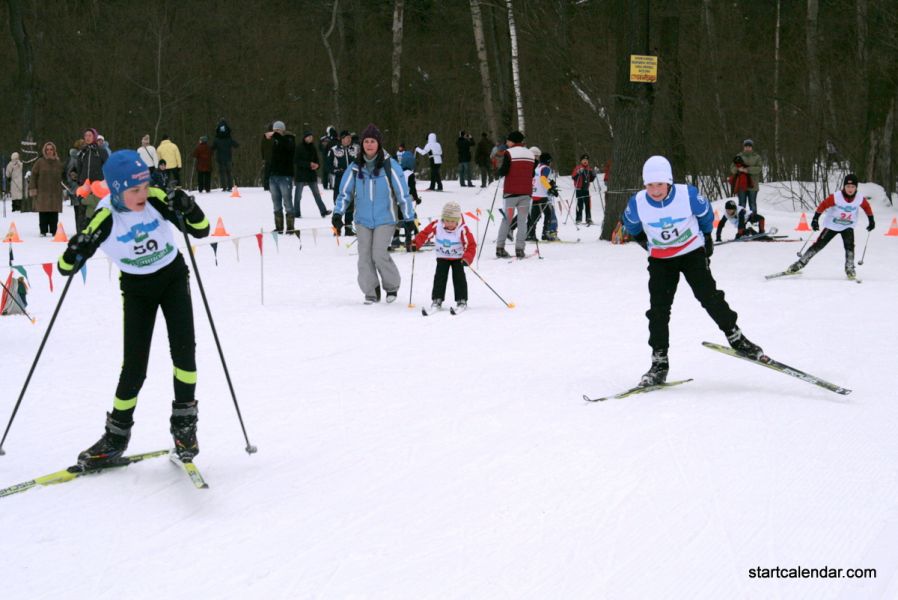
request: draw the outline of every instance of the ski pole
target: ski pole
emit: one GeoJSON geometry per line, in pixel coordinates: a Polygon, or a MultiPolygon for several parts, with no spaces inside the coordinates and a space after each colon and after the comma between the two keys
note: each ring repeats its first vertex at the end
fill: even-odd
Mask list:
{"type": "Polygon", "coordinates": [[[415,259],[418,252],[413,252],[413,256],[412,260],[411,271],[410,285],[409,298],[408,308],[414,308],[415,305],[412,302],[412,298],[414,279],[415,263],[415,259]]]}
{"type": "Polygon", "coordinates": [[[507,308],[512,309],[516,306],[513,302],[511,303],[505,301],[483,278],[480,274],[469,265],[468,269],[478,277],[500,300],[505,304],[507,308]]]}
{"type": "Polygon", "coordinates": [[[863,250],[861,259],[859,260],[858,265],[863,265],[868,243],[870,238],[870,235],[871,231],[868,231],[863,250]]]}
{"type": "MultiPolygon", "coordinates": [[[[21,304],[15,294],[1,281],[0,280],[0,285],[12,299],[15,303],[22,311],[25,316],[34,324],[36,323],[36,319],[32,317],[28,313],[24,306],[21,304]]],[[[862,262],[859,264],[863,264],[862,262]]]]}
{"type": "Polygon", "coordinates": [[[32,364],[15,405],[3,436],[0,440],[0,456],[4,455],[3,445],[10,430],[12,424],[15,418],[45,345],[54,325],[56,319],[73,279],[74,274],[78,272],[85,262],[83,260],[72,272],[68,277],[60,297],[32,364]]]}
{"type": "Polygon", "coordinates": [[[246,452],[250,454],[257,452],[257,447],[250,443],[247,434],[238,403],[220,343],[199,271],[191,246],[188,236],[184,217],[180,211],[175,210],[184,239],[186,246],[186,251],[189,255],[200,291],[213,335],[221,361],[240,425],[247,444],[245,448],[246,452]]]}
{"type": "Polygon", "coordinates": [[[500,176],[500,179],[496,181],[496,189],[494,193],[494,197],[491,204],[490,208],[487,214],[488,218],[481,241],[480,247],[477,258],[478,265],[479,267],[479,259],[482,254],[484,246],[485,239],[489,228],[490,223],[493,218],[493,211],[500,186],[502,178],[500,176]]]}
{"type": "Polygon", "coordinates": [[[804,253],[805,248],[808,244],[813,236],[813,232],[812,232],[801,248],[797,253],[798,257],[801,257],[804,253]]]}

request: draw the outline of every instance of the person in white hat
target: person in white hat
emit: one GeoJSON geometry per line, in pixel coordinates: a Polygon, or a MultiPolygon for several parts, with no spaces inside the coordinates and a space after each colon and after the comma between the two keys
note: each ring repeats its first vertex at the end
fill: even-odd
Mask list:
{"type": "Polygon", "coordinates": [[[623,216],[623,224],[629,233],[648,253],[650,307],[646,314],[649,321],[649,343],[653,351],[651,368],[643,375],[640,384],[644,386],[661,384],[666,381],[669,368],[668,354],[670,313],[681,272],[696,298],[727,337],[729,344],[739,353],[754,359],[763,357],[763,350],[745,337],[737,324],[738,315],[727,304],[723,291],[718,289],[710,270],[710,257],[714,251],[711,235],[713,227],[713,213],[708,202],[695,187],[684,184],[674,184],[671,165],[664,156],[652,156],[645,163],[642,171],[645,190],[636,193],[629,200],[623,216]]]}

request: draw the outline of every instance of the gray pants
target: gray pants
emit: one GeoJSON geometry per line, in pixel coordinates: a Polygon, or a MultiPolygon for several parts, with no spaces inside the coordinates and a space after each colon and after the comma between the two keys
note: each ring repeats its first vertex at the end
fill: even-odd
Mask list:
{"type": "Polygon", "coordinates": [[[356,224],[357,243],[359,252],[358,261],[358,284],[365,296],[371,298],[375,298],[375,288],[382,284],[382,288],[386,292],[398,291],[401,281],[399,271],[387,250],[392,240],[395,225],[382,225],[372,229],[356,224]]]}
{"type": "Polygon", "coordinates": [[[506,218],[502,219],[499,229],[497,243],[497,249],[504,249],[506,240],[510,227],[510,219],[517,217],[517,230],[515,244],[516,250],[523,250],[525,246],[527,234],[527,224],[531,203],[531,196],[527,195],[517,195],[504,197],[504,207],[506,218]]]}

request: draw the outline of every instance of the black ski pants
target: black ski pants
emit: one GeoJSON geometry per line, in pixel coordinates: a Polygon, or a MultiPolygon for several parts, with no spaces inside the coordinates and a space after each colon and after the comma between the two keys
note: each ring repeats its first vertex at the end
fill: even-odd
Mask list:
{"type": "Polygon", "coordinates": [[[124,323],[124,357],[116,394],[115,412],[119,412],[120,420],[129,421],[139,392],[145,380],[152,338],[157,312],[161,308],[167,327],[170,352],[174,366],[173,384],[175,401],[180,403],[193,401],[196,381],[195,338],[193,313],[189,284],[189,272],[181,254],[173,262],[159,271],[149,275],[133,275],[122,273],[120,283],[123,301],[124,323]]]}
{"type": "Polygon", "coordinates": [[[587,187],[586,189],[576,189],[576,222],[581,222],[585,211],[585,217],[586,221],[592,221],[591,216],[591,204],[590,191],[587,187]]]}
{"type": "Polygon", "coordinates": [[[446,292],[449,271],[451,268],[452,274],[453,286],[455,301],[467,301],[468,295],[466,276],[464,272],[464,261],[460,259],[453,259],[437,258],[437,265],[434,278],[434,282],[432,296],[432,300],[444,300],[446,292]]]}
{"type": "Polygon", "coordinates": [[[197,171],[198,179],[198,192],[211,192],[211,171],[197,171]]]}
{"type": "Polygon", "coordinates": [[[681,272],[696,298],[721,330],[726,333],[737,326],[737,314],[728,305],[723,291],[717,289],[703,247],[683,255],[666,259],[648,258],[650,309],[646,312],[649,322],[649,343],[653,350],[666,350],[669,346],[669,325],[671,309],[681,272]]]}
{"type": "Polygon", "coordinates": [[[430,185],[428,190],[434,190],[443,191],[443,185],[441,177],[441,164],[435,163],[431,157],[430,166],[431,166],[430,173],[430,185]]]}
{"type": "Polygon", "coordinates": [[[41,211],[39,214],[39,227],[41,235],[55,235],[58,223],[58,218],[59,214],[55,211],[41,211]]]}
{"type": "Polygon", "coordinates": [[[806,265],[811,258],[821,250],[834,238],[838,235],[841,235],[846,257],[846,264],[850,263],[853,267],[854,261],[855,237],[853,228],[848,228],[841,231],[836,231],[824,228],[817,239],[799,261],[806,265]]]}

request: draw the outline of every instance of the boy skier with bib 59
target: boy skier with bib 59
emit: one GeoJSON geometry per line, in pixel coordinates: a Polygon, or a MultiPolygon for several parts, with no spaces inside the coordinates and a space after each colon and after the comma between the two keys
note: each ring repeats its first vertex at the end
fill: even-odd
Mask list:
{"type": "Polygon", "coordinates": [[[198,239],[209,234],[209,221],[190,195],[177,188],[168,196],[163,190],[149,187],[150,175],[148,167],[134,150],[121,150],[113,153],[103,166],[103,175],[111,193],[101,200],[87,227],[72,238],[58,262],[59,272],[68,277],[100,248],[121,270],[120,284],[123,304],[124,356],[112,412],[107,414],[105,432],[98,442],[78,455],[78,463],[87,468],[98,467],[120,458],[128,446],[138,394],[145,378],[156,315],[161,307],[167,326],[171,356],[174,364],[171,427],[176,452],[183,462],[189,462],[199,451],[196,437],[197,405],[194,394],[196,382],[195,337],[188,268],[176,245],[176,239],[166,220],[177,223],[180,214],[189,233],[198,239]]]}
{"type": "Polygon", "coordinates": [[[673,183],[672,168],[667,159],[661,156],[652,156],[645,163],[642,171],[645,188],[631,197],[624,213],[623,223],[629,233],[649,254],[648,260],[650,307],[646,314],[649,320],[649,343],[653,351],[651,368],[642,377],[640,386],[665,384],[669,368],[668,354],[670,313],[681,272],[697,299],[724,333],[731,347],[742,355],[755,359],[763,357],[763,350],[745,337],[737,324],[737,314],[727,304],[723,291],[718,290],[710,269],[710,257],[714,251],[711,233],[713,226],[713,215],[709,202],[692,186],[673,183]]]}

